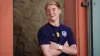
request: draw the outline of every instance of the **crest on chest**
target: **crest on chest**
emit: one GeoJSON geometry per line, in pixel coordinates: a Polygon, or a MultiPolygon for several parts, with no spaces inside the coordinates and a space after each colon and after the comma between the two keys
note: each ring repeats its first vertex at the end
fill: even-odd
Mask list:
{"type": "Polygon", "coordinates": [[[66,31],[62,31],[62,36],[66,37],[67,36],[67,32],[66,31]]]}

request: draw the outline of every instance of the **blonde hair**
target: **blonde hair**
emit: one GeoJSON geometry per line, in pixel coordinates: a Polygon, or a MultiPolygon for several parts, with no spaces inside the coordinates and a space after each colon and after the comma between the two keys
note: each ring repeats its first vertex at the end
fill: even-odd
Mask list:
{"type": "Polygon", "coordinates": [[[60,10],[60,4],[56,1],[53,0],[49,2],[45,5],[45,10],[48,8],[46,7],[50,5],[54,5],[57,6],[60,10]]]}

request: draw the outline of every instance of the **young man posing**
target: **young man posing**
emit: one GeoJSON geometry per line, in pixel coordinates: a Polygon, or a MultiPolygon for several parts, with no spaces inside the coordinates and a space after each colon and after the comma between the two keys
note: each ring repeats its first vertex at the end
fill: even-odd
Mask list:
{"type": "Polygon", "coordinates": [[[59,19],[60,13],[61,15],[61,10],[60,6],[57,2],[53,1],[50,2],[45,5],[46,14],[48,17],[48,23],[41,27],[38,33],[38,36],[39,44],[41,48],[44,55],[45,56],[69,56],[69,54],[76,55],[77,53],[77,48],[73,35],[71,28],[62,24],[60,24],[59,19]]]}

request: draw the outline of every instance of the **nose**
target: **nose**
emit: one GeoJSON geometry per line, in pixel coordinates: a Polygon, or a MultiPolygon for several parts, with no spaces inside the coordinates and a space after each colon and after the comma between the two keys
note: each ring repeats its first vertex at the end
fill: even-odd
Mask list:
{"type": "Polygon", "coordinates": [[[51,9],[49,13],[52,14],[53,12],[51,9]]]}

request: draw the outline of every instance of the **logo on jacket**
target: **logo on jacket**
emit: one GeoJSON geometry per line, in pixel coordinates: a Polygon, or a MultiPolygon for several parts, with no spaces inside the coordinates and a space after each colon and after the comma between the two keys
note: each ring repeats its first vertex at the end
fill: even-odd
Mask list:
{"type": "Polygon", "coordinates": [[[62,34],[65,38],[67,36],[67,32],[66,31],[62,31],[62,34]]]}
{"type": "Polygon", "coordinates": [[[56,32],[57,37],[59,38],[60,37],[60,33],[58,32],[56,32]]]}

